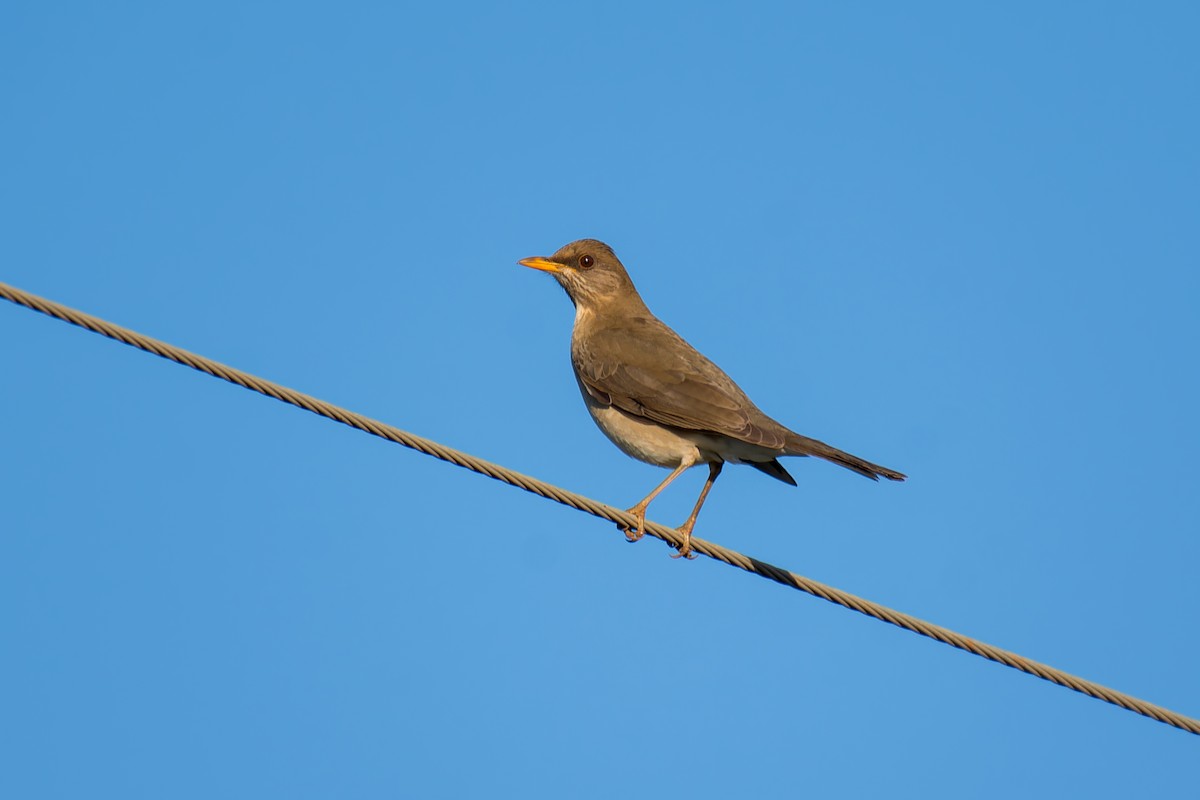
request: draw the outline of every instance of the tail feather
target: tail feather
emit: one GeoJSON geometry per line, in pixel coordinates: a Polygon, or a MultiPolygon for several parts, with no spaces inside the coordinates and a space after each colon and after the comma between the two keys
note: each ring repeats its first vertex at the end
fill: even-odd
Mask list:
{"type": "Polygon", "coordinates": [[[814,439],[789,432],[786,444],[786,454],[796,456],[814,456],[837,464],[874,480],[882,477],[895,481],[903,481],[907,478],[904,474],[870,462],[814,439]]]}
{"type": "Polygon", "coordinates": [[[746,461],[745,463],[761,471],[766,474],[792,486],[797,486],[797,482],[777,460],[773,459],[771,461],[765,462],[746,461]]]}

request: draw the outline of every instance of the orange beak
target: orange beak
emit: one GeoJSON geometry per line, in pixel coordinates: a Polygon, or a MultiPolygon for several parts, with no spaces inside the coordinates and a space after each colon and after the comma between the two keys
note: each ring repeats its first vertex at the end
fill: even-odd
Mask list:
{"type": "Polygon", "coordinates": [[[564,265],[550,260],[543,257],[531,257],[520,260],[519,264],[530,268],[553,273],[559,272],[564,269],[564,265]]]}

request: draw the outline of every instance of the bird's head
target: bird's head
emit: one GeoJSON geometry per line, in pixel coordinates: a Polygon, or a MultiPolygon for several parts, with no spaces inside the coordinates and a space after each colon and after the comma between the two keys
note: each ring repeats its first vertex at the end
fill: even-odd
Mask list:
{"type": "Polygon", "coordinates": [[[518,264],[550,273],[565,290],[577,308],[590,311],[614,309],[630,305],[629,298],[636,300],[633,307],[641,307],[642,303],[625,269],[610,247],[601,241],[590,239],[583,239],[569,243],[548,257],[532,257],[520,260],[518,264]]]}

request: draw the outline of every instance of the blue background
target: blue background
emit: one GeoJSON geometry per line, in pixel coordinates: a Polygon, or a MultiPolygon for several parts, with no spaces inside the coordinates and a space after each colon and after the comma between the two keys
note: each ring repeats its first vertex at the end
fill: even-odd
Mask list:
{"type": "MultiPolygon", "coordinates": [[[[586,235],[611,243],[655,312],[733,375],[766,411],[798,430],[910,474],[908,484],[874,484],[818,460],[790,461],[798,490],[741,467],[726,470],[700,520],[698,535],[1190,715],[1200,715],[1197,453],[1200,172],[1200,14],[1193,3],[643,5],[7,3],[0,15],[0,279],[618,506],[633,504],[664,474],[620,455],[589,422],[568,369],[571,305],[549,278],[514,264],[586,235]]],[[[1200,739],[703,559],[681,564],[656,540],[629,546],[612,526],[5,303],[0,306],[0,503],[0,794],[7,797],[906,796],[1162,796],[1195,790],[1200,739]]],[[[694,470],[654,504],[652,518],[675,525],[685,517],[704,474],[694,470]]]]}

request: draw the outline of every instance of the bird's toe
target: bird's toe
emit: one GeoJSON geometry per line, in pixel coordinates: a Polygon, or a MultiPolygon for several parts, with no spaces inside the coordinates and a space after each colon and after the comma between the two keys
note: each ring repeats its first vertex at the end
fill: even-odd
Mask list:
{"type": "Polygon", "coordinates": [[[635,528],[619,522],[618,526],[624,533],[628,542],[636,542],[643,538],[645,533],[645,510],[635,506],[625,511],[635,516],[637,523],[635,528]]]}

